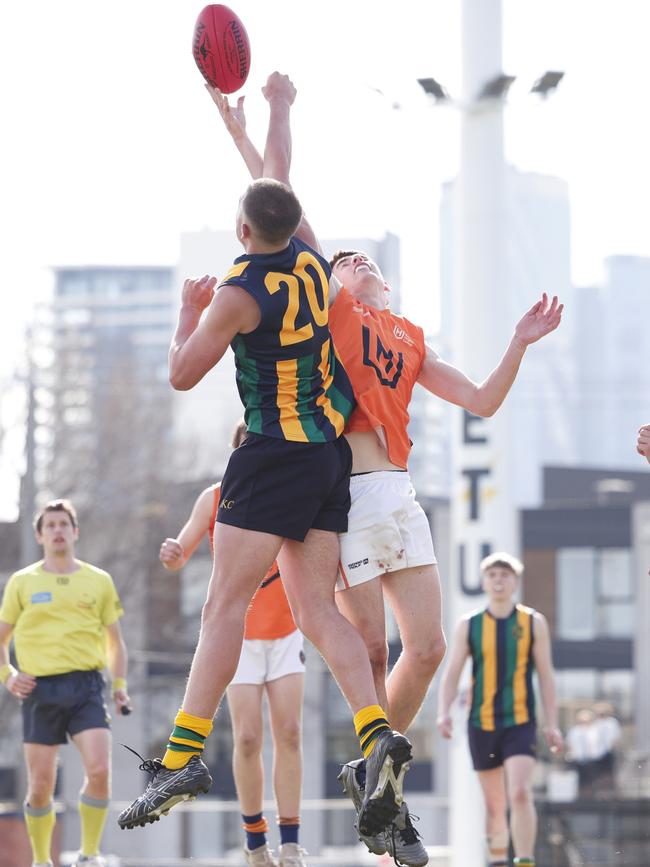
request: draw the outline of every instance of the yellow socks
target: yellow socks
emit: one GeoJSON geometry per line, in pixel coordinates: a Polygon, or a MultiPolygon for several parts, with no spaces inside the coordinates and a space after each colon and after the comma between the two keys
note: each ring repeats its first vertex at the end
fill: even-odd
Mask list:
{"type": "Polygon", "coordinates": [[[83,856],[91,856],[99,854],[100,842],[108,811],[109,801],[96,799],[82,793],[79,802],[79,810],[81,825],[81,846],[80,851],[83,856]]]}
{"type": "Polygon", "coordinates": [[[386,718],[386,714],[380,706],[375,705],[363,708],[354,715],[354,724],[356,733],[359,739],[364,758],[368,758],[374,748],[377,736],[382,731],[391,729],[386,718]]]}
{"type": "Polygon", "coordinates": [[[24,815],[28,834],[33,853],[33,860],[37,863],[46,863],[50,860],[51,840],[54,827],[56,823],[56,817],[52,803],[43,808],[34,808],[25,802],[24,807],[24,815]]]}
{"type": "Polygon", "coordinates": [[[185,766],[194,755],[202,755],[205,741],[212,730],[213,724],[211,719],[200,718],[179,710],[175,720],[175,724],[168,743],[166,752],[162,761],[165,767],[172,770],[179,769],[185,766]]]}

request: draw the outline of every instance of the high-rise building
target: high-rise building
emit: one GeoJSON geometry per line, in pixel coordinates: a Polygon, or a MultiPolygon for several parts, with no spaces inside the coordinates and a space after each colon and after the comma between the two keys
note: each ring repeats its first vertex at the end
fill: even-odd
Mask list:
{"type": "MultiPolygon", "coordinates": [[[[555,294],[571,309],[569,200],[567,184],[560,179],[532,173],[524,173],[509,166],[506,171],[505,198],[502,204],[506,238],[506,264],[502,289],[493,302],[512,331],[520,318],[545,291],[550,296],[555,294]]],[[[569,397],[575,393],[571,319],[568,315],[556,333],[529,348],[515,383],[508,398],[513,435],[511,439],[513,498],[518,506],[535,505],[541,498],[541,467],[545,464],[572,464],[577,456],[569,397]]],[[[452,254],[456,243],[454,215],[457,204],[457,184],[452,182],[444,186],[441,209],[441,329],[443,335],[453,335],[455,331],[453,295],[457,281],[452,254]]],[[[485,342],[493,341],[493,365],[497,364],[505,348],[489,333],[484,333],[485,342]]],[[[481,382],[489,370],[466,371],[469,376],[481,382]]],[[[447,357],[453,364],[453,346],[447,357]]],[[[463,315],[472,316],[472,310],[466,310],[463,315]]]]}
{"type": "Polygon", "coordinates": [[[643,313],[650,299],[650,257],[616,255],[605,261],[605,279],[601,286],[582,288],[576,291],[576,336],[577,388],[575,399],[576,436],[580,445],[579,462],[584,466],[638,469],[640,459],[634,448],[637,428],[650,420],[650,342],[643,313]]]}

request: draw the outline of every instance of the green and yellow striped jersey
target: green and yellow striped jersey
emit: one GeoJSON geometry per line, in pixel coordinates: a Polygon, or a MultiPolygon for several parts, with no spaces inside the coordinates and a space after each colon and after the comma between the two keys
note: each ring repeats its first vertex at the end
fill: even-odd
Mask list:
{"type": "Polygon", "coordinates": [[[235,355],[238,389],[244,407],[247,429],[254,433],[300,442],[328,442],[341,435],[354,406],[352,387],[334,347],[329,329],[329,281],[331,273],[328,262],[306,244],[293,237],[287,249],[273,254],[249,254],[239,257],[220,285],[236,285],[247,291],[255,300],[261,310],[261,322],[252,333],[237,335],[231,344],[235,355]]]}
{"type": "Polygon", "coordinates": [[[517,603],[508,618],[496,618],[486,609],[470,616],[468,638],[473,666],[472,699],[469,719],[472,725],[486,731],[527,723],[535,719],[534,696],[532,681],[533,670],[534,610],[517,603]]]}

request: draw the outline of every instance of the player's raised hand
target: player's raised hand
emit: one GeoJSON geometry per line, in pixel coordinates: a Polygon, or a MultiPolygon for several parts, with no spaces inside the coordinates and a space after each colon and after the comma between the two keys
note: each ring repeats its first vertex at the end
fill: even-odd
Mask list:
{"type": "Polygon", "coordinates": [[[447,714],[438,716],[436,723],[441,736],[446,739],[451,739],[453,732],[453,721],[450,715],[447,714]]]}
{"type": "Polygon", "coordinates": [[[231,105],[227,97],[218,88],[206,83],[205,87],[210,96],[217,107],[227,129],[233,139],[237,141],[241,139],[245,136],[246,128],[246,120],[244,108],[244,96],[240,96],[237,100],[236,106],[231,105]]]}
{"type": "Polygon", "coordinates": [[[646,458],[650,464],[650,424],[643,425],[640,429],[639,428],[636,448],[638,453],[646,458]]]}
{"type": "Polygon", "coordinates": [[[30,695],[36,685],[36,678],[19,671],[7,679],[6,683],[6,687],[9,692],[17,698],[22,700],[30,695]]]}
{"type": "Polygon", "coordinates": [[[184,551],[177,539],[168,538],[163,541],[160,548],[159,558],[165,567],[173,570],[181,567],[184,556],[184,551]]]}
{"type": "Polygon", "coordinates": [[[553,296],[552,300],[549,306],[547,293],[543,293],[542,298],[524,315],[515,328],[515,335],[526,345],[532,344],[557,328],[560,323],[563,310],[563,304],[559,304],[557,296],[553,296]]]}
{"type": "Polygon", "coordinates": [[[262,88],[262,92],[267,101],[281,100],[286,101],[290,106],[294,103],[297,90],[288,76],[275,71],[268,77],[266,85],[262,88]]]}
{"type": "Polygon", "coordinates": [[[181,302],[184,307],[191,307],[201,311],[208,307],[214,296],[214,289],[217,279],[206,275],[199,279],[189,279],[185,280],[182,292],[181,302]]]}

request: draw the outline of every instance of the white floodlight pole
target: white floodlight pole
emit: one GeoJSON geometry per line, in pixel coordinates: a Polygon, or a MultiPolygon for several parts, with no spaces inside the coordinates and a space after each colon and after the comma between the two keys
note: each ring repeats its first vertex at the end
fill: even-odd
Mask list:
{"type": "MultiPolygon", "coordinates": [[[[453,355],[456,364],[478,382],[488,374],[506,345],[513,326],[511,306],[508,294],[506,234],[506,179],[503,143],[503,98],[477,99],[485,85],[502,74],[501,38],[502,24],[500,0],[462,0],[462,41],[461,158],[455,205],[455,265],[453,355]]],[[[457,412],[453,446],[451,591],[447,602],[454,624],[468,611],[480,605],[478,563],[491,550],[518,551],[515,513],[509,480],[509,438],[511,437],[507,404],[491,419],[479,419],[457,412]]],[[[450,765],[450,837],[453,867],[481,867],[485,862],[484,812],[477,778],[471,767],[464,728],[466,712],[456,713],[450,765]]]]}

